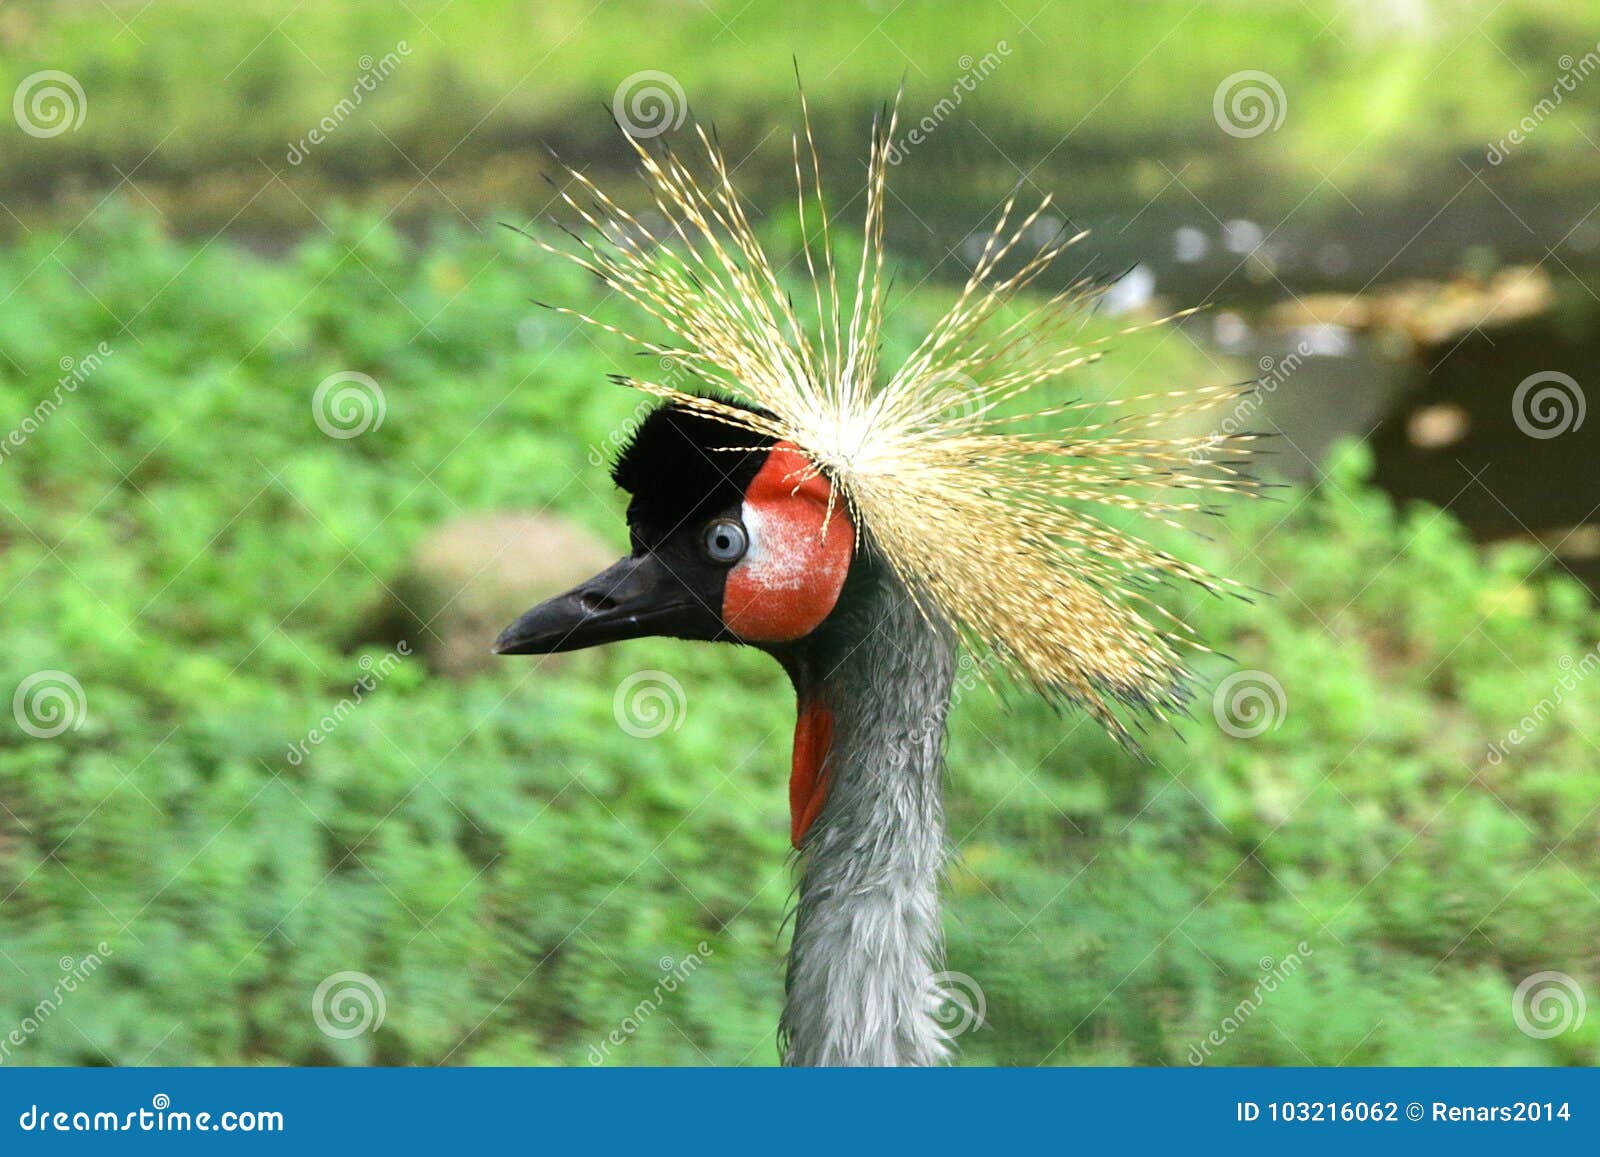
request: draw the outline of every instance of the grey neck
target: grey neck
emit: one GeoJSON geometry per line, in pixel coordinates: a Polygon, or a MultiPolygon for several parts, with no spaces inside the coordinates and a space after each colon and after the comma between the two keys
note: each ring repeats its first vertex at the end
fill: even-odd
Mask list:
{"type": "Polygon", "coordinates": [[[930,1065],[948,1058],[950,1040],[936,1019],[943,954],[938,892],[945,855],[942,745],[955,665],[952,633],[927,622],[887,567],[857,565],[834,614],[800,654],[784,657],[802,703],[820,698],[833,715],[826,804],[803,841],[801,878],[781,1028],[786,1065],[930,1065]]]}

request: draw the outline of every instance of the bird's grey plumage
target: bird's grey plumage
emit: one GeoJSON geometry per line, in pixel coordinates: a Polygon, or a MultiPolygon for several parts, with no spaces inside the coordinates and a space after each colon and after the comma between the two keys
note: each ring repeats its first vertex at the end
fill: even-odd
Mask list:
{"type": "Polygon", "coordinates": [[[791,671],[802,699],[819,694],[834,714],[827,800],[806,838],[782,1024],[787,1065],[925,1065],[938,1063],[949,1055],[949,1038],[934,1015],[943,1001],[937,986],[944,951],[937,896],[945,855],[942,744],[955,666],[954,634],[923,616],[888,566],[861,567],[820,639],[791,671]]]}

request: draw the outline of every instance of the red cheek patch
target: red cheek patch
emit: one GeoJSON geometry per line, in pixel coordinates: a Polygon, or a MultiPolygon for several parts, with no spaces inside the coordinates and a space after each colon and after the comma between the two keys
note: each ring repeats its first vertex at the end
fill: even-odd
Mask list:
{"type": "Polygon", "coordinates": [[[806,477],[812,470],[808,459],[791,444],[779,442],[747,489],[742,514],[749,541],[748,553],[729,572],[724,591],[723,620],[732,631],[747,642],[789,642],[809,634],[827,617],[836,603],[852,559],[854,534],[842,500],[834,497],[832,514],[828,514],[832,486],[821,476],[806,477]]]}

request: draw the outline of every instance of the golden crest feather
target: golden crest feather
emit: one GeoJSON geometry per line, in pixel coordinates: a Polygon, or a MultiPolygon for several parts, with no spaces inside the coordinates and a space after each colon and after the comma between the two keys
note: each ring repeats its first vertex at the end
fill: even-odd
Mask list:
{"type": "Polygon", "coordinates": [[[886,374],[879,364],[886,299],[882,242],[887,172],[899,105],[873,124],[861,258],[844,291],[803,91],[802,132],[793,138],[796,188],[812,317],[803,320],[749,221],[719,146],[696,124],[707,170],[699,177],[668,149],[656,155],[630,136],[657,210],[671,231],[659,239],[585,175],[569,168],[561,196],[590,229],[574,251],[534,240],[588,270],[664,325],[672,340],[651,342],[575,309],[557,309],[624,338],[765,414],[647,379],[621,378],[626,384],[763,436],[792,441],[835,487],[924,612],[951,622],[967,645],[1051,699],[1080,703],[1119,739],[1131,741],[1120,706],[1164,717],[1189,699],[1185,652],[1205,649],[1188,627],[1148,596],[1151,583],[1176,578],[1214,592],[1237,586],[1123,531],[1105,517],[1120,511],[1172,524],[1185,513],[1207,509],[1205,496],[1254,486],[1238,469],[1254,434],[1157,437],[1157,428],[1243,391],[1232,384],[1108,401],[1032,405],[1040,387],[1099,357],[1101,339],[1074,344],[1063,331],[1101,289],[1085,280],[1045,297],[1022,294],[1078,236],[1054,238],[1024,257],[1019,250],[1049,209],[1050,197],[1019,219],[1013,194],[956,300],[901,366],[886,374]],[[1047,434],[1020,428],[1078,419],[1047,434]]]}

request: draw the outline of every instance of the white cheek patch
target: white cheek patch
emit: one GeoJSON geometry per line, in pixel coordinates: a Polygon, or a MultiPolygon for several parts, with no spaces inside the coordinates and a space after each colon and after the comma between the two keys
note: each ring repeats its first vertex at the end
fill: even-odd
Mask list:
{"type": "Polygon", "coordinates": [[[770,591],[800,590],[807,587],[811,576],[811,565],[816,554],[815,529],[806,525],[805,519],[782,518],[747,502],[742,505],[741,515],[748,539],[746,554],[736,567],[751,582],[770,591]]]}

